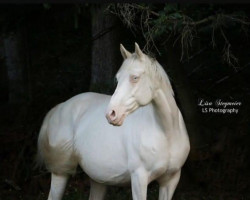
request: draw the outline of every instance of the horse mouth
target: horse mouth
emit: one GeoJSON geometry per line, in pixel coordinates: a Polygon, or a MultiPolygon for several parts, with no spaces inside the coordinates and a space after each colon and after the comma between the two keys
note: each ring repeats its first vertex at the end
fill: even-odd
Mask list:
{"type": "Polygon", "coordinates": [[[106,116],[107,119],[110,124],[114,126],[119,126],[123,125],[123,123],[125,119],[126,115],[124,114],[120,117],[115,118],[117,119],[112,120],[108,117],[106,116]]]}

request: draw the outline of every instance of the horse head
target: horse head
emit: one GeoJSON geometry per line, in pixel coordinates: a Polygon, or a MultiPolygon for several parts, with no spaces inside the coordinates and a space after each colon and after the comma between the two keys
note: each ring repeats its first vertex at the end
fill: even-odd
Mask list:
{"type": "Polygon", "coordinates": [[[122,44],[120,46],[120,50],[124,60],[119,70],[116,75],[117,86],[108,106],[106,117],[109,123],[117,126],[121,126],[126,116],[135,111],[138,107],[147,105],[151,102],[154,96],[156,90],[159,88],[161,76],[157,76],[157,70],[159,70],[157,66],[157,61],[144,54],[137,43],[135,43],[135,52],[131,53],[124,48],[122,44]]]}

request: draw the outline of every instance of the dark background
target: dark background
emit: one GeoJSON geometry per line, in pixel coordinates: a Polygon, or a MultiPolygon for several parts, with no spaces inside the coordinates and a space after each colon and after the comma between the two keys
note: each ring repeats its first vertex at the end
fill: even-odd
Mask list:
{"type": "MultiPolygon", "coordinates": [[[[113,77],[123,61],[118,47],[121,42],[129,51],[134,52],[134,42],[138,43],[147,52],[155,56],[165,69],[169,76],[175,91],[176,100],[184,116],[191,142],[191,152],[187,162],[184,167],[181,179],[176,191],[174,198],[182,200],[191,199],[228,199],[242,200],[250,199],[249,190],[249,123],[250,67],[249,18],[250,5],[229,5],[187,4],[183,5],[169,4],[129,4],[116,4],[107,11],[107,5],[85,4],[78,5],[70,4],[61,5],[47,4],[35,5],[0,5],[0,146],[0,199],[47,199],[50,182],[50,174],[44,169],[35,168],[35,159],[37,139],[40,127],[45,114],[55,105],[66,100],[79,93],[90,91],[112,94],[115,86],[113,77]],[[242,103],[237,114],[228,114],[202,113],[198,103],[201,98],[213,102],[218,99],[232,102],[237,101],[242,103]],[[149,13],[151,20],[149,25],[155,32],[147,32],[145,21],[149,13]],[[125,22],[128,16],[136,16],[132,20],[134,27],[125,22]],[[199,22],[187,27],[184,23],[199,22]],[[220,17],[225,15],[236,16],[236,18],[220,17]],[[151,33],[153,37],[154,46],[149,38],[151,33]],[[123,16],[128,10],[133,13],[123,16]],[[209,16],[218,16],[211,21],[209,16]],[[185,33],[194,33],[186,37],[185,33]]],[[[88,177],[79,169],[76,175],[72,177],[67,187],[64,199],[87,199],[89,188],[88,177]]],[[[130,188],[113,188],[109,190],[107,199],[132,199],[130,188]]],[[[151,183],[148,192],[149,199],[158,199],[157,184],[151,183]]]]}

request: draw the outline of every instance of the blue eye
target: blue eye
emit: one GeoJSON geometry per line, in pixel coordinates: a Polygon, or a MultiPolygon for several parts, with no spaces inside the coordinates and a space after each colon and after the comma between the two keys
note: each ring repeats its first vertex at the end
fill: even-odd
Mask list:
{"type": "Polygon", "coordinates": [[[134,83],[138,82],[140,77],[136,75],[132,75],[130,76],[130,80],[133,84],[134,83]]]}

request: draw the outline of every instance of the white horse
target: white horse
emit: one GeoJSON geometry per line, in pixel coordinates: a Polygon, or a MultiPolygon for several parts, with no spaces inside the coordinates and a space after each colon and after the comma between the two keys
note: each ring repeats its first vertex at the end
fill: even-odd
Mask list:
{"type": "Polygon", "coordinates": [[[146,200],[147,192],[147,184],[156,179],[160,185],[159,200],[171,200],[180,177],[181,169],[188,155],[190,148],[189,140],[182,115],[177,106],[173,95],[173,91],[168,77],[159,63],[142,52],[135,42],[135,53],[131,54],[121,44],[120,48],[124,61],[116,76],[118,84],[113,96],[94,93],[86,93],[78,95],[54,107],[45,118],[38,138],[38,150],[40,159],[45,163],[47,168],[51,173],[51,185],[48,200],[61,200],[69,174],[74,173],[78,163],[90,178],[91,182],[90,200],[103,200],[108,185],[126,185],[131,183],[133,200],[146,200]],[[105,118],[105,112],[108,122],[105,118]]]}

